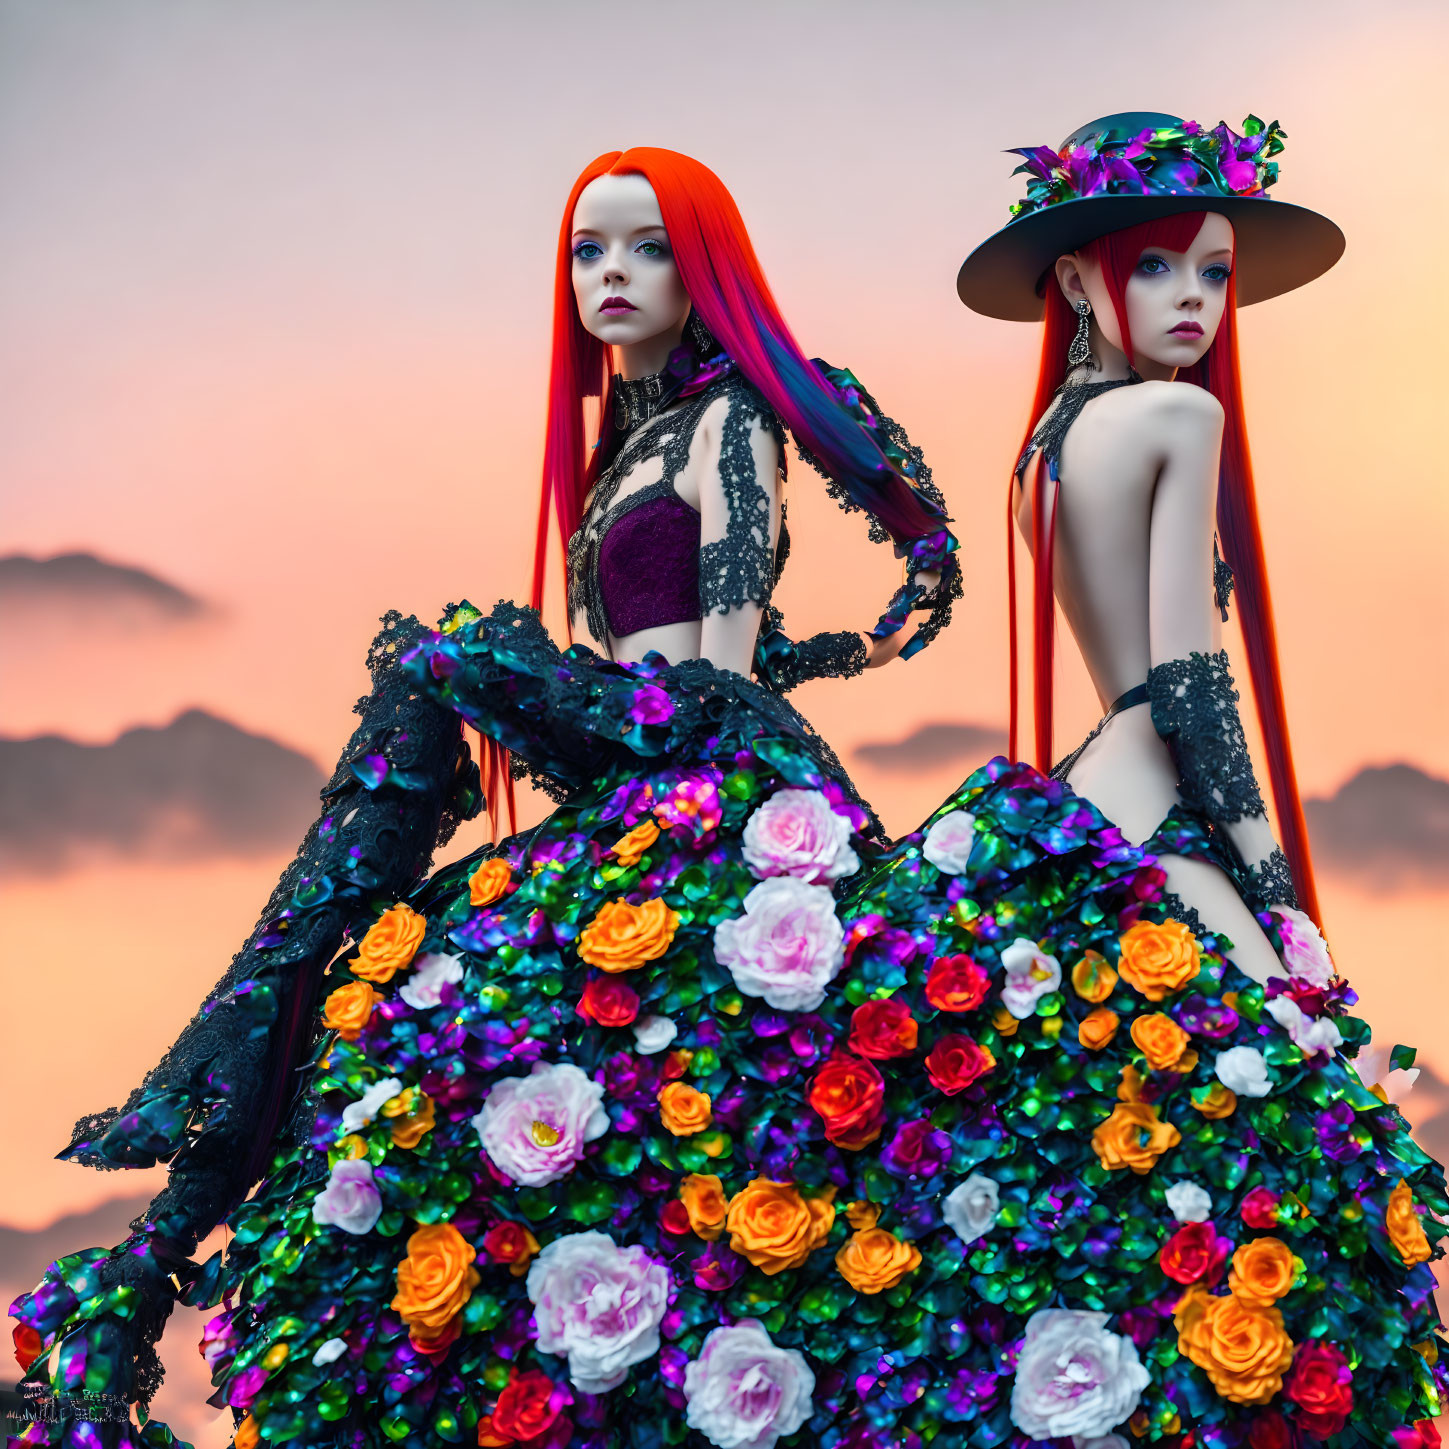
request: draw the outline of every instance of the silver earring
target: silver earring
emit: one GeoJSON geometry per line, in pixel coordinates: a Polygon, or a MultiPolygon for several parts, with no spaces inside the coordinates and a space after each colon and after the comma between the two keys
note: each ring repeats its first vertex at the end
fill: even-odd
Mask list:
{"type": "Polygon", "coordinates": [[[691,310],[686,330],[690,346],[702,359],[711,356],[716,349],[716,342],[696,311],[691,310]]]}
{"type": "Polygon", "coordinates": [[[1092,311],[1089,302],[1085,299],[1080,299],[1074,304],[1078,317],[1077,330],[1068,349],[1067,358],[1068,369],[1071,370],[1091,362],[1092,358],[1089,346],[1089,319],[1092,311]]]}

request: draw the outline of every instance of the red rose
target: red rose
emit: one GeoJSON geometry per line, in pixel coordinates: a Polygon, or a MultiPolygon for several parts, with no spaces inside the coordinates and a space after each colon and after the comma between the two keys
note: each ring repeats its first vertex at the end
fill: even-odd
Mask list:
{"type": "Polygon", "coordinates": [[[638,1015],[639,997],[632,987],[615,974],[589,979],[577,1008],[580,1015],[605,1027],[621,1027],[631,1024],[638,1015]]]}
{"type": "Polygon", "coordinates": [[[1334,1345],[1321,1340],[1307,1339],[1298,1346],[1284,1390],[1284,1396],[1299,1407],[1298,1426],[1311,1438],[1324,1441],[1344,1428],[1353,1409],[1352,1374],[1344,1354],[1334,1345]]]}
{"type": "Polygon", "coordinates": [[[1267,1411],[1254,1419],[1248,1427],[1248,1449],[1299,1449],[1300,1438],[1296,1430],[1276,1411],[1267,1411]]]}
{"type": "Polygon", "coordinates": [[[12,1336],[16,1360],[23,1372],[27,1371],[43,1350],[43,1340],[38,1331],[28,1324],[16,1323],[13,1329],[12,1336]]]}
{"type": "Polygon", "coordinates": [[[1240,1215],[1247,1226],[1261,1230],[1267,1230],[1278,1227],[1277,1211],[1279,1203],[1278,1195],[1273,1193],[1265,1187],[1259,1186],[1248,1193],[1241,1204],[1240,1215]]]}
{"type": "Polygon", "coordinates": [[[691,1224],[688,1209],[682,1200],[675,1198],[666,1202],[660,1212],[660,1226],[666,1232],[680,1236],[691,1231],[691,1224]]]}
{"type": "Polygon", "coordinates": [[[996,1062],[992,1052],[966,1035],[950,1034],[941,1037],[924,1061],[930,1079],[935,1086],[948,1095],[957,1095],[995,1066],[996,1062]]]}
{"type": "Polygon", "coordinates": [[[1159,1255],[1159,1263],[1164,1274],[1179,1284],[1186,1285],[1201,1282],[1211,1287],[1219,1281],[1232,1245],[1228,1240],[1219,1236],[1211,1223],[1193,1222],[1182,1225],[1164,1244],[1159,1255]]]}
{"type": "Polygon", "coordinates": [[[540,1250],[540,1244],[527,1228],[517,1222],[501,1221],[488,1230],[483,1239],[483,1250],[494,1263],[510,1265],[510,1270],[514,1276],[522,1276],[527,1270],[532,1259],[540,1250]]]}
{"type": "Polygon", "coordinates": [[[868,1001],[855,1009],[852,1015],[852,1030],[848,1045],[860,1056],[881,1060],[907,1055],[916,1049],[918,1038],[918,1025],[906,1004],[897,997],[868,1001]]]}
{"type": "Polygon", "coordinates": [[[928,1002],[939,1010],[957,1012],[971,1010],[979,1006],[985,999],[991,981],[988,973],[964,953],[934,959],[928,975],[925,992],[928,1002]]]}
{"type": "Polygon", "coordinates": [[[555,1424],[563,1410],[571,1401],[571,1395],[566,1386],[556,1383],[538,1369],[515,1375],[503,1390],[491,1416],[490,1427],[495,1436],[524,1444],[546,1434],[555,1424]]]}
{"type": "Polygon", "coordinates": [[[809,1096],[810,1104],[823,1120],[827,1139],[836,1145],[851,1150],[860,1150],[879,1136],[884,1124],[883,1100],[884,1082],[880,1072],[868,1061],[840,1054],[826,1062],[812,1081],[809,1096]]]}
{"type": "Polygon", "coordinates": [[[419,1336],[417,1324],[411,1327],[409,1333],[409,1342],[417,1352],[433,1358],[440,1358],[446,1354],[451,1346],[461,1335],[461,1314],[455,1314],[435,1336],[419,1336]]]}

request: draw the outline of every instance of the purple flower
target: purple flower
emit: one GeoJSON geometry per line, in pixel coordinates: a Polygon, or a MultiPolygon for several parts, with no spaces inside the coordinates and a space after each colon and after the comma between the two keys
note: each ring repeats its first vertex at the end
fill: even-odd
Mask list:
{"type": "Polygon", "coordinates": [[[695,1286],[706,1291],[726,1291],[733,1287],[746,1270],[747,1264],[744,1259],[720,1242],[710,1242],[691,1264],[691,1269],[695,1286]]]}
{"type": "Polygon", "coordinates": [[[881,1163],[892,1175],[902,1178],[928,1178],[940,1172],[950,1161],[952,1144],[950,1135],[934,1126],[928,1119],[920,1119],[900,1125],[882,1154],[881,1163]]]}
{"type": "Polygon", "coordinates": [[[638,686],[634,692],[628,711],[630,719],[637,724],[654,725],[666,723],[675,711],[675,705],[665,689],[657,685],[646,683],[638,686]]]}

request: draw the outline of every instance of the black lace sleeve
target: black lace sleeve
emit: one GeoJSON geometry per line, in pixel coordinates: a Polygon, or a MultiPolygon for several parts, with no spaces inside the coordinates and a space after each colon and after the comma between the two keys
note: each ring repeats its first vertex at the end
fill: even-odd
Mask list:
{"type": "Polygon", "coordinates": [[[268,1168],[277,1135],[297,1099],[301,1065],[318,1043],[317,997],[322,974],[350,930],[372,914],[373,899],[401,896],[427,871],[434,848],[483,805],[477,775],[455,714],[412,686],[397,666],[399,654],[423,632],[417,620],[390,613],[368,656],[374,688],[356,707],[362,718],[322,793],[323,809],[274,891],[256,927],[193,1019],[122,1106],[82,1117],[60,1157],[109,1170],[170,1162],[167,1184],[132,1225],[133,1237],[86,1268],[106,1294],[128,1283],[147,1289],[148,1309],[108,1330],[104,1341],[132,1396],[146,1400],[161,1377],[152,1346],[170,1310],[167,1284],[194,1276],[186,1260],[199,1241],[239,1202],[268,1168]]]}
{"type": "Polygon", "coordinates": [[[776,416],[758,395],[737,373],[727,396],[727,409],[722,429],[718,471],[728,513],[724,538],[701,544],[699,578],[701,616],[728,612],[749,603],[767,605],[776,577],[775,554],[771,544],[771,489],[758,475],[751,440],[752,426],[759,420],[783,450],[784,434],[776,416]]]}

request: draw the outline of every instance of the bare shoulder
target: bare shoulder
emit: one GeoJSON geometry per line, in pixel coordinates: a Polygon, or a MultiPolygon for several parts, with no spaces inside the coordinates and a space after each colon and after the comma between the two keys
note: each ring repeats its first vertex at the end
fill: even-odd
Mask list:
{"type": "Polygon", "coordinates": [[[1136,472],[1135,464],[1154,472],[1167,457],[1217,448],[1224,418],[1222,406],[1212,394],[1190,383],[1147,381],[1116,389],[1091,400],[1068,436],[1066,447],[1074,453],[1073,463],[1079,470],[1100,464],[1116,471],[1136,472]]]}

